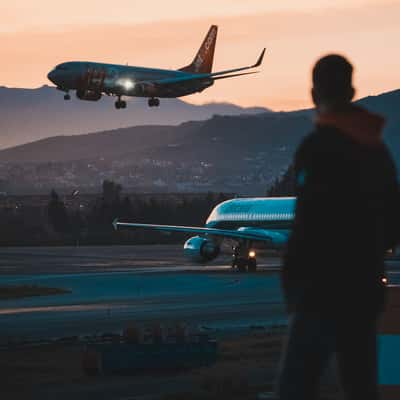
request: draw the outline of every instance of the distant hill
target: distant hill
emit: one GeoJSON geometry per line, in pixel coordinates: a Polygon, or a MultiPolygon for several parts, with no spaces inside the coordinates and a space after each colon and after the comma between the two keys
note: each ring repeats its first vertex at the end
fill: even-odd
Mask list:
{"type": "Polygon", "coordinates": [[[367,97],[359,101],[359,104],[369,109],[382,115],[386,118],[386,124],[384,134],[385,140],[392,152],[397,164],[399,171],[400,169],[400,90],[396,90],[379,95],[367,97]]]}
{"type": "MultiPolygon", "coordinates": [[[[186,122],[176,126],[165,124],[159,125],[137,126],[79,135],[55,136],[0,151],[0,162],[30,162],[63,161],[98,158],[117,158],[146,153],[167,158],[219,158],[222,154],[224,158],[239,157],[251,156],[260,151],[269,153],[268,157],[273,157],[272,150],[285,147],[285,151],[294,149],[300,140],[312,127],[313,109],[293,112],[266,112],[253,115],[227,116],[215,116],[207,120],[186,122]]],[[[359,100],[359,104],[386,117],[385,138],[394,153],[400,157],[400,89],[376,96],[372,96],[359,100]]],[[[189,106],[181,101],[180,106],[189,106]]]]}
{"type": "Polygon", "coordinates": [[[281,160],[283,154],[285,160],[311,126],[311,120],[308,113],[265,113],[255,116],[217,116],[205,121],[186,122],[178,126],[148,126],[134,127],[81,135],[53,137],[3,150],[0,151],[0,162],[22,163],[31,162],[61,162],[98,159],[119,160],[141,160],[145,158],[185,162],[203,162],[234,167],[236,163],[240,168],[243,160],[253,160],[273,162],[277,159],[281,160]]]}
{"type": "Polygon", "coordinates": [[[178,99],[162,99],[160,108],[148,108],[146,99],[133,98],[128,100],[128,110],[114,110],[114,98],[105,96],[98,102],[79,101],[74,95],[70,101],[63,101],[63,93],[50,86],[44,86],[36,89],[27,89],[0,87],[0,148],[4,148],[18,145],[57,135],[65,135],[78,134],[115,129],[132,126],[150,125],[177,125],[185,121],[210,119],[214,114],[223,115],[251,114],[268,111],[264,108],[243,108],[229,103],[213,103],[202,105],[193,105],[178,99]]]}
{"type": "MultiPolygon", "coordinates": [[[[99,181],[105,177],[121,182],[124,187],[138,187],[139,182],[152,190],[153,185],[172,190],[192,190],[196,189],[227,191],[245,194],[264,194],[268,186],[286,171],[295,150],[301,140],[312,128],[313,110],[305,110],[293,112],[265,112],[254,115],[230,116],[216,116],[204,121],[185,122],[177,126],[141,126],[83,135],[54,137],[0,151],[0,163],[56,163],[78,162],[79,166],[63,166],[62,171],[69,169],[69,184],[63,179],[63,185],[74,184],[86,174],[85,165],[96,163],[96,175],[90,174],[90,181],[99,181]]],[[[387,119],[385,138],[400,167],[400,90],[365,98],[358,102],[371,110],[383,114],[387,119]]],[[[37,180],[41,182],[41,177],[35,175],[37,180]]]]}

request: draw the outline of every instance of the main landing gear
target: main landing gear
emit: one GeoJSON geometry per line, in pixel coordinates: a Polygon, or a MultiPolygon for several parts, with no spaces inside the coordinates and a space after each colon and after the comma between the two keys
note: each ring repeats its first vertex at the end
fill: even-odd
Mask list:
{"type": "Polygon", "coordinates": [[[148,106],[151,107],[158,107],[160,104],[160,100],[157,98],[149,98],[148,101],[148,106]]]}
{"type": "Polygon", "coordinates": [[[125,109],[127,105],[126,101],[122,100],[121,101],[121,97],[118,97],[118,99],[115,103],[115,108],[118,109],[125,109]]]}
{"type": "Polygon", "coordinates": [[[64,100],[66,100],[67,101],[71,99],[71,97],[69,93],[67,92],[64,96],[64,100]]]}
{"type": "Polygon", "coordinates": [[[232,268],[238,267],[237,268],[239,272],[256,272],[257,269],[256,252],[250,248],[250,243],[246,243],[245,245],[238,245],[233,248],[232,263],[232,268]]]}

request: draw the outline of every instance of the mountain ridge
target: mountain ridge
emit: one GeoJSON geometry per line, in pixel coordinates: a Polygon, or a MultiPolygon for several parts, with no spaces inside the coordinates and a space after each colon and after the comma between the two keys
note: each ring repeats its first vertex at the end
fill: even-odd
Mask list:
{"type": "MultiPolygon", "coordinates": [[[[184,122],[177,126],[161,125],[137,126],[81,135],[61,136],[49,138],[0,151],[0,174],[8,180],[8,187],[22,186],[31,188],[30,182],[34,181],[34,189],[43,191],[53,187],[62,188],[93,188],[104,179],[114,180],[131,190],[203,191],[208,190],[223,191],[248,195],[262,195],[275,180],[285,172],[299,143],[313,128],[314,111],[310,109],[290,112],[266,112],[253,115],[227,116],[214,116],[208,120],[184,122]]],[[[357,103],[372,111],[382,114],[387,120],[384,137],[395,159],[397,166],[400,167],[400,137],[398,133],[400,124],[400,89],[379,95],[361,99],[357,103]]]]}
{"type": "Polygon", "coordinates": [[[171,125],[178,125],[183,122],[194,120],[205,120],[216,114],[228,115],[251,114],[269,111],[261,107],[242,107],[229,103],[208,103],[201,105],[191,104],[179,99],[163,99],[159,108],[150,109],[147,105],[146,99],[134,98],[128,99],[128,110],[114,110],[114,98],[105,96],[98,102],[81,101],[72,96],[71,101],[64,101],[61,93],[53,87],[45,85],[35,89],[0,87],[0,148],[7,148],[49,137],[64,135],[76,135],[134,126],[140,126],[152,124],[171,125]]]}
{"type": "MultiPolygon", "coordinates": [[[[204,139],[209,135],[213,136],[218,129],[235,131],[237,124],[245,130],[248,123],[250,133],[252,133],[251,125],[255,126],[260,121],[267,123],[265,127],[266,131],[273,131],[280,135],[279,130],[284,128],[279,126],[279,122],[286,120],[291,122],[306,118],[310,123],[310,129],[312,128],[311,123],[313,109],[302,110],[287,112],[267,112],[250,115],[220,116],[216,115],[209,119],[200,121],[187,121],[178,125],[156,124],[118,128],[81,134],[59,135],[41,139],[28,143],[0,150],[0,162],[26,162],[65,161],[104,156],[108,157],[107,151],[116,154],[112,147],[118,139],[129,138],[132,145],[149,148],[155,146],[172,145],[171,141],[177,141],[195,131],[204,139]],[[111,145],[95,155],[96,149],[100,146],[95,146],[91,142],[91,149],[85,158],[83,154],[78,158],[74,158],[75,151],[66,154],[64,145],[71,141],[80,144],[93,140],[104,141],[111,145]],[[43,154],[38,157],[33,150],[41,146],[50,146],[50,155],[43,154]],[[62,150],[61,158],[54,157],[56,146],[62,150]],[[24,154],[24,158],[18,158],[18,154],[24,154]]],[[[397,143],[397,138],[393,131],[400,120],[397,112],[400,108],[400,90],[394,90],[379,95],[366,97],[355,102],[374,112],[382,113],[387,119],[385,137],[389,144],[397,143]]],[[[293,137],[297,136],[295,129],[293,129],[293,137]]],[[[122,146],[122,150],[126,151],[126,146],[122,146]]],[[[190,140],[196,139],[196,134],[190,140]]]]}

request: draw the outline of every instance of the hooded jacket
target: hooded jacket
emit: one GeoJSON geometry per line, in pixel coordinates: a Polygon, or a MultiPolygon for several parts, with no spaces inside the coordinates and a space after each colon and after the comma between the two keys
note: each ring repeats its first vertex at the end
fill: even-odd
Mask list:
{"type": "Polygon", "coordinates": [[[282,277],[283,287],[290,310],[339,313],[364,311],[374,313],[382,310],[384,298],[384,286],[382,282],[385,252],[397,243],[399,236],[398,232],[400,199],[394,163],[381,137],[385,119],[353,105],[340,112],[323,113],[317,116],[315,130],[307,136],[296,152],[294,163],[296,182],[297,202],[295,218],[285,257],[282,277]]]}

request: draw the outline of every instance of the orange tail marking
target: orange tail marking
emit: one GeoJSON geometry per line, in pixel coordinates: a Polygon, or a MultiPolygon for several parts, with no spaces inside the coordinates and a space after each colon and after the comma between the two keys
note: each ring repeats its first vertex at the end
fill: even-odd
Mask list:
{"type": "Polygon", "coordinates": [[[212,25],[209,30],[201,46],[192,63],[189,65],[180,69],[180,71],[188,72],[193,73],[211,73],[212,69],[214,55],[218,28],[216,25],[212,25]]]}

